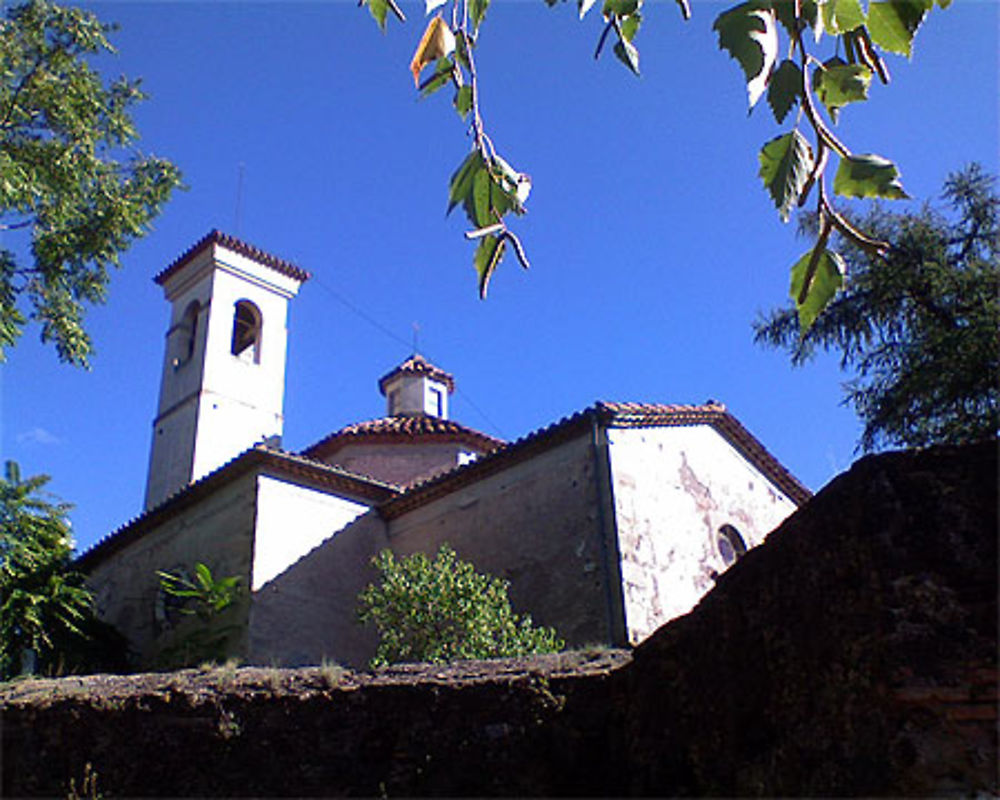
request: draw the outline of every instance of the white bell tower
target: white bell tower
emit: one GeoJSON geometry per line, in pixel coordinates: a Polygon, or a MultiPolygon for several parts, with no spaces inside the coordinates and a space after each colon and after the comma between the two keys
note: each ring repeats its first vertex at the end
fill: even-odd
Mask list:
{"type": "Polygon", "coordinates": [[[154,278],[171,304],[157,415],[154,423],[145,501],[147,511],[263,439],[281,437],[287,336],[287,304],[310,274],[296,266],[219,231],[212,231],[154,278]]]}

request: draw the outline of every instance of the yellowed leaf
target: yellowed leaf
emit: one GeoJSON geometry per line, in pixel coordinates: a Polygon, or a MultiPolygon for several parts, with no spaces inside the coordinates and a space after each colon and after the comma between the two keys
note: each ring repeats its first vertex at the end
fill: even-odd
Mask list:
{"type": "Polygon", "coordinates": [[[455,36],[439,14],[431,19],[417,47],[410,65],[410,69],[414,77],[415,84],[419,89],[420,81],[420,73],[424,67],[453,52],[455,48],[455,36]]]}

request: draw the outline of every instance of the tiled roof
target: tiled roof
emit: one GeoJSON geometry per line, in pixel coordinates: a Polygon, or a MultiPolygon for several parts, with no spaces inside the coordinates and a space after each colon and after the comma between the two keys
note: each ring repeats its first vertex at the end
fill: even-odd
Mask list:
{"type": "Polygon", "coordinates": [[[138,516],[106,536],[76,559],[75,566],[85,570],[138,539],[150,530],[220,487],[257,467],[281,475],[302,479],[307,483],[322,489],[338,490],[346,494],[377,504],[400,492],[401,488],[370,477],[358,475],[342,468],[257,444],[199,480],[183,488],[155,507],[138,516]]]}
{"type": "Polygon", "coordinates": [[[595,406],[595,411],[613,427],[637,427],[709,424],[797,504],[801,505],[812,496],[812,492],[793,476],[726,408],[724,404],[710,401],[704,405],[688,406],[632,403],[618,403],[598,402],[595,406]]]}
{"type": "Polygon", "coordinates": [[[310,273],[287,261],[264,251],[235,237],[217,230],[212,230],[167,267],[154,277],[154,282],[161,285],[192,260],[205,248],[211,244],[215,243],[273,269],[284,275],[303,282],[309,279],[310,273]]]}
{"type": "Polygon", "coordinates": [[[348,445],[375,443],[381,444],[431,442],[451,442],[465,444],[482,453],[489,452],[503,445],[503,441],[453,421],[429,415],[402,415],[385,417],[350,425],[328,436],[302,451],[302,455],[315,459],[324,459],[348,445]]]}
{"type": "Polygon", "coordinates": [[[470,463],[416,485],[380,504],[379,513],[390,519],[447,494],[458,488],[499,472],[579,435],[599,423],[609,427],[636,427],[710,425],[799,506],[811,497],[812,493],[803,485],[751,434],[720,403],[710,402],[703,405],[671,405],[597,402],[595,405],[497,449],[470,463]]]}
{"type": "Polygon", "coordinates": [[[426,376],[446,384],[449,393],[454,393],[455,385],[453,376],[429,362],[422,356],[415,353],[379,380],[379,388],[382,394],[386,394],[386,383],[398,374],[405,374],[426,376]]]}

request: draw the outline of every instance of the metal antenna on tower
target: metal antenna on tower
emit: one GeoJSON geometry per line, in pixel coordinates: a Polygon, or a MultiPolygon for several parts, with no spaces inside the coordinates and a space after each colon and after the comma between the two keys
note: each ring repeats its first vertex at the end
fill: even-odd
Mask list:
{"type": "Polygon", "coordinates": [[[245,165],[242,161],[238,166],[238,180],[236,197],[235,216],[235,234],[237,237],[241,236],[242,212],[242,200],[245,165]]]}

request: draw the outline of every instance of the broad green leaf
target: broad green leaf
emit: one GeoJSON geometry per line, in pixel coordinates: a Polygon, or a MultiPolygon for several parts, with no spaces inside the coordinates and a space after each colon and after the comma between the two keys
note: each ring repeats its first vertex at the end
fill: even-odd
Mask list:
{"type": "Polygon", "coordinates": [[[641,24],[642,18],[640,13],[636,11],[624,18],[620,24],[622,35],[627,42],[632,42],[641,24]]]}
{"type": "Polygon", "coordinates": [[[466,119],[472,108],[472,90],[470,86],[462,86],[457,89],[453,102],[457,112],[462,119],[466,119]]]}
{"type": "Polygon", "coordinates": [[[472,24],[473,32],[478,30],[484,18],[491,0],[468,0],[468,11],[470,20],[472,24]]]}
{"type": "Polygon", "coordinates": [[[640,75],[639,66],[639,53],[637,48],[626,39],[622,39],[615,44],[614,49],[615,55],[636,75],[640,75]]]}
{"type": "Polygon", "coordinates": [[[746,77],[749,105],[752,109],[766,89],[768,79],[777,57],[778,41],[774,12],[768,3],[755,0],[740,5],[721,14],[714,22],[713,29],[717,31],[719,47],[727,51],[741,66],[746,77]]]}
{"type": "Polygon", "coordinates": [[[489,282],[493,273],[503,256],[507,241],[500,235],[489,235],[482,237],[474,255],[474,263],[478,276],[479,295],[483,300],[486,296],[489,282]]]}
{"type": "Polygon", "coordinates": [[[491,217],[490,210],[491,206],[490,197],[493,182],[488,170],[484,168],[475,174],[472,191],[474,215],[471,221],[478,229],[498,221],[491,217]]]}
{"type": "Polygon", "coordinates": [[[457,204],[461,203],[466,206],[472,220],[472,214],[467,203],[472,194],[473,185],[476,174],[486,168],[479,149],[473,149],[452,176],[449,186],[449,203],[446,213],[450,213],[457,204]]]}
{"type": "Polygon", "coordinates": [[[917,31],[927,12],[932,6],[933,0],[874,0],[869,4],[868,22],[867,27],[874,43],[889,51],[910,57],[912,53],[912,43],[917,31]]]}
{"type": "Polygon", "coordinates": [[[899,180],[899,171],[894,163],[878,155],[868,154],[851,156],[841,159],[833,184],[834,191],[839,195],[847,197],[864,198],[907,199],[908,197],[899,180]]]}
{"type": "Polygon", "coordinates": [[[825,30],[832,35],[839,35],[853,30],[866,23],[866,16],[859,0],[827,0],[822,6],[822,19],[825,30]]]}
{"type": "Polygon", "coordinates": [[[810,263],[815,255],[813,250],[806,252],[792,268],[789,294],[797,309],[801,333],[805,334],[818,316],[832,300],[843,284],[845,265],[839,253],[824,248],[817,258],[815,270],[809,281],[809,285],[803,290],[810,263]]]}
{"type": "Polygon", "coordinates": [[[380,28],[384,32],[386,29],[386,20],[388,9],[388,5],[387,0],[367,0],[367,4],[370,12],[380,28]]]}
{"type": "MultiPolygon", "coordinates": [[[[795,18],[796,0],[772,0],[772,6],[778,20],[790,35],[797,33],[795,18]]],[[[801,11],[801,18],[809,29],[813,29],[817,42],[822,34],[822,20],[816,0],[799,0],[798,4],[801,11]]]]}
{"type": "Polygon", "coordinates": [[[450,82],[454,65],[450,58],[446,57],[440,59],[436,62],[433,75],[421,85],[420,92],[421,99],[428,97],[442,88],[450,82]]]}
{"type": "Polygon", "coordinates": [[[759,174],[779,211],[782,221],[787,221],[791,211],[798,201],[813,165],[813,156],[810,144],[797,129],[778,137],[765,144],[759,155],[760,168],[759,174]]]}
{"type": "Polygon", "coordinates": [[[831,59],[813,73],[813,85],[817,95],[834,119],[838,110],[849,103],[866,100],[873,73],[866,67],[860,64],[848,64],[838,59],[831,59]]]}
{"type": "Polygon", "coordinates": [[[790,110],[796,106],[801,98],[802,76],[801,69],[793,61],[785,59],[779,66],[772,76],[769,83],[767,100],[778,123],[782,123],[790,110]]]}

